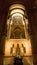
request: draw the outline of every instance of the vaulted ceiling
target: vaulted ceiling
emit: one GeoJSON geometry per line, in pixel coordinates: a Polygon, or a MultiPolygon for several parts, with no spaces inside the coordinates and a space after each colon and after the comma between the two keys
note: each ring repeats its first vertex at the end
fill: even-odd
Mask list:
{"type": "MultiPolygon", "coordinates": [[[[8,11],[10,5],[14,4],[14,3],[20,3],[23,4],[24,6],[26,6],[27,9],[29,11],[28,13],[30,18],[33,18],[31,20],[33,20],[30,22],[32,29],[36,29],[37,28],[37,15],[36,14],[37,14],[37,0],[0,0],[0,36],[1,36],[1,33],[2,35],[6,33],[4,32],[5,24],[6,22],[8,11]],[[34,21],[32,22],[32,21],[34,21]],[[3,33],[2,33],[3,32],[3,33]]],[[[36,33],[35,33],[35,30],[33,30],[35,34],[36,35],[37,34],[37,30],[36,33]]]]}
{"type": "MultiPolygon", "coordinates": [[[[3,44],[2,38],[3,40],[2,36],[3,37],[4,34],[5,36],[5,32],[4,32],[6,25],[5,25],[7,17],[8,11],[9,6],[13,4],[14,3],[20,3],[27,7],[28,10],[30,10],[28,13],[30,18],[32,19],[30,21],[32,22],[30,22],[32,30],[33,30],[33,34],[32,32],[34,43],[33,42],[34,52],[33,50],[34,54],[36,54],[35,58],[36,60],[35,61],[35,65],[36,65],[37,61],[37,56],[36,58],[37,55],[37,0],[0,0],[0,38],[3,44]],[[30,11],[31,11],[31,12],[30,13],[30,11]]],[[[1,43],[0,46],[1,51],[0,52],[3,53],[1,48],[2,48],[3,45],[1,43]]]]}
{"type": "Polygon", "coordinates": [[[20,3],[24,5],[30,9],[31,7],[31,6],[35,5],[33,6],[37,6],[37,0],[0,0],[0,10],[2,11],[3,10],[4,11],[8,9],[8,7],[14,3],[20,3]]]}
{"type": "Polygon", "coordinates": [[[3,23],[5,24],[6,21],[6,18],[7,18],[8,9],[10,5],[12,5],[13,3],[20,3],[27,7],[28,9],[31,9],[31,2],[32,2],[32,0],[0,0],[0,30],[2,32],[3,29],[1,28],[3,26],[4,29],[4,26],[3,23]],[[2,22],[4,22],[2,23],[2,22]]]}
{"type": "Polygon", "coordinates": [[[3,10],[5,9],[3,8],[7,9],[11,4],[16,3],[21,3],[25,5],[30,8],[31,6],[31,1],[29,0],[1,0],[0,3],[0,9],[3,10]]]}
{"type": "Polygon", "coordinates": [[[0,0],[0,37],[1,37],[1,35],[5,34],[4,29],[5,29],[5,23],[7,18],[8,9],[10,5],[14,4],[14,3],[20,3],[27,7],[28,10],[30,10],[31,12],[29,12],[29,17],[32,18],[31,20],[33,20],[30,22],[32,29],[35,35],[35,37],[37,41],[37,38],[36,35],[37,35],[37,29],[36,28],[37,28],[37,0],[0,0]],[[32,21],[34,21],[32,22],[32,21]],[[35,32],[36,31],[36,32],[35,32]]]}

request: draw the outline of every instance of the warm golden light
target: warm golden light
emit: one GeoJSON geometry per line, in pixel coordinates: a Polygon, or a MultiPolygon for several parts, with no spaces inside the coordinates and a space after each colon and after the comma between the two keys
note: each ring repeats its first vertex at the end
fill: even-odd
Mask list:
{"type": "Polygon", "coordinates": [[[6,39],[5,48],[5,55],[7,56],[11,56],[10,52],[11,48],[11,47],[14,43],[14,47],[13,50],[14,48],[12,55],[15,55],[16,54],[16,50],[17,44],[19,44],[20,50],[20,54],[22,55],[26,55],[24,56],[28,55],[26,56],[31,55],[32,55],[31,45],[30,42],[31,44],[30,40],[24,39],[17,39],[19,40],[15,39],[8,39],[7,41],[6,39]],[[22,43],[26,49],[26,53],[25,54],[23,50],[22,43]]]}
{"type": "MultiPolygon", "coordinates": [[[[29,30],[29,22],[27,17],[26,10],[24,6],[20,4],[14,4],[10,6],[8,15],[7,24],[7,34],[5,40],[5,52],[4,50],[5,55],[3,56],[8,57],[4,59],[4,65],[15,65],[13,63],[15,62],[13,62],[15,57],[18,57],[19,60],[19,56],[21,59],[22,57],[23,65],[33,65],[32,54],[32,49],[31,42],[29,34],[30,33],[29,30]]],[[[16,63],[16,65],[17,65],[17,64],[16,63]]]]}
{"type": "Polygon", "coordinates": [[[11,11],[10,15],[13,14],[17,13],[18,14],[19,13],[24,15],[24,11],[20,9],[15,9],[11,11]]]}
{"type": "Polygon", "coordinates": [[[12,15],[12,17],[15,16],[21,16],[23,18],[22,14],[18,13],[16,13],[12,15]]]}
{"type": "Polygon", "coordinates": [[[12,4],[14,5],[10,6],[9,10],[17,8],[16,9],[18,8],[19,10],[19,8],[25,10],[25,7],[23,5],[19,4],[12,4]]]}

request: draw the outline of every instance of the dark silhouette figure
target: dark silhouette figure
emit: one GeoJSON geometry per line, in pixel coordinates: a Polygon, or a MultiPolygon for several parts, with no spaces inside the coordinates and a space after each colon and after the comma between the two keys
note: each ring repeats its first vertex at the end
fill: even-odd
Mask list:
{"type": "Polygon", "coordinates": [[[16,57],[14,59],[14,65],[23,65],[22,58],[16,57]]]}

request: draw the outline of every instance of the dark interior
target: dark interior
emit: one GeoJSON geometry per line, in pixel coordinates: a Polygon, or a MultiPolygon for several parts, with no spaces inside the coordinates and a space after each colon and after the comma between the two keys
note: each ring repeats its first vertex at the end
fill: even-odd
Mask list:
{"type": "MultiPolygon", "coordinates": [[[[6,31],[6,24],[7,16],[9,8],[9,6],[15,3],[19,3],[23,4],[26,8],[28,16],[30,27],[31,31],[31,35],[32,39],[31,37],[32,41],[32,47],[33,57],[33,61],[34,65],[37,65],[37,0],[17,0],[19,1],[15,0],[0,0],[0,65],[3,65],[3,61],[4,53],[4,45],[5,39],[6,33],[5,35],[6,31]]],[[[15,65],[15,63],[13,64],[15,65]]]]}

